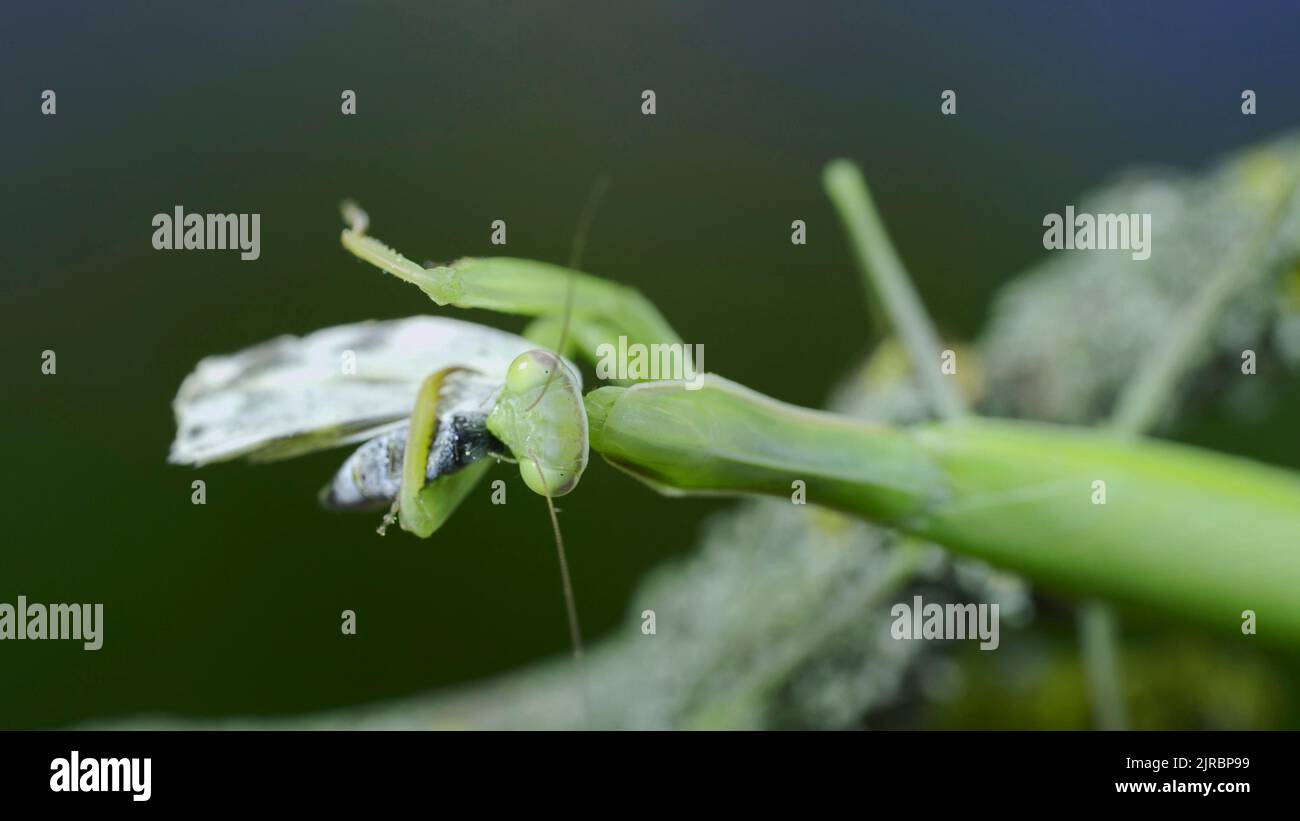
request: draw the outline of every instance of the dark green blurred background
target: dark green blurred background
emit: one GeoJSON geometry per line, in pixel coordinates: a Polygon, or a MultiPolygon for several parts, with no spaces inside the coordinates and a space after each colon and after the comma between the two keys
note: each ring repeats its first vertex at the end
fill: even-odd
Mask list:
{"type": "MultiPolygon", "coordinates": [[[[193,6],[11,4],[2,15],[3,263],[3,542],[0,546],[0,601],[104,602],[105,648],[90,654],[71,641],[0,643],[0,727],[40,727],[157,710],[198,716],[304,711],[406,694],[502,672],[567,648],[563,609],[544,505],[507,469],[511,504],[494,508],[480,491],[434,540],[374,536],[377,516],[328,515],[314,495],[344,456],[336,452],[269,466],[219,465],[196,472],[164,464],[173,429],[170,398],[199,357],[337,323],[438,311],[417,292],[350,258],[339,246],[338,200],[354,196],[371,212],[373,232],[419,261],[488,253],[491,220],[508,221],[508,254],[562,262],[592,180],[607,173],[613,184],[590,238],[585,269],[640,287],[690,341],[707,344],[707,368],[792,402],[817,405],[872,337],[845,245],[817,182],[822,163],[841,154],[860,160],[923,295],[947,333],[973,335],[995,287],[1041,255],[1041,217],[1133,161],[1202,166],[1221,153],[1300,124],[1296,13],[1224,3],[1180,4],[1180,19],[1167,18],[1164,4],[923,3],[779,4],[312,3],[193,6]],[[154,252],[150,219],[180,203],[188,210],[261,213],[261,259],[242,263],[236,253],[154,252]],[[958,90],[958,117],[939,116],[942,89],[958,90]],[[1240,116],[1240,89],[1258,91],[1259,115],[1240,116]],[[808,221],[809,245],[789,244],[790,220],[808,221]],[[340,636],[339,612],[358,612],[359,635],[340,636]],[[341,90],[357,90],[358,116],[340,115],[341,90]],[[40,352],[57,351],[58,376],[40,375],[40,352]],[[208,481],[208,505],[190,504],[192,479],[208,481]],[[57,116],[38,113],[44,88],[58,92],[57,116]],[[657,116],[640,115],[640,92],[657,92],[657,116]]],[[[646,569],[691,548],[700,518],[727,502],[662,499],[598,462],[562,508],[584,628],[595,639],[620,620],[630,588],[646,569]]],[[[522,321],[485,315],[469,317],[518,331],[522,321]]]]}

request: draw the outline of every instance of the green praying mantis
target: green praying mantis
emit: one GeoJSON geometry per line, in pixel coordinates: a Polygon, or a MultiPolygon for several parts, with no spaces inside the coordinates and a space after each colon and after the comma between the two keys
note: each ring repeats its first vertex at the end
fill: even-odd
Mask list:
{"type": "MultiPolygon", "coordinates": [[[[1245,610],[1257,615],[1261,637],[1300,644],[1300,475],[1196,448],[1102,430],[980,417],[967,413],[950,377],[940,373],[936,336],[907,286],[854,168],[840,164],[828,169],[826,185],[897,323],[918,377],[932,396],[939,421],[905,427],[885,427],[784,403],[711,373],[692,391],[680,381],[624,381],[585,392],[572,358],[595,363],[600,346],[620,337],[646,345],[683,342],[653,304],[636,290],[562,266],[516,258],[468,258],[438,266],[420,266],[368,234],[368,219],[358,207],[345,204],[342,244],[350,253],[417,287],[439,306],[485,309],[534,319],[521,337],[438,316],[341,327],[203,361],[182,387],[175,402],[179,431],[171,460],[194,465],[243,455],[270,460],[364,439],[322,496],[327,505],[347,509],[390,508],[387,520],[423,538],[435,533],[496,460],[515,462],[526,486],[549,502],[576,489],[591,451],[662,494],[790,494],[804,487],[807,500],[1005,567],[1058,590],[1115,601],[1226,631],[1239,627],[1245,610]],[[354,372],[339,369],[338,357],[352,353],[354,372]]],[[[561,546],[560,559],[576,648],[576,619],[561,546]]]]}

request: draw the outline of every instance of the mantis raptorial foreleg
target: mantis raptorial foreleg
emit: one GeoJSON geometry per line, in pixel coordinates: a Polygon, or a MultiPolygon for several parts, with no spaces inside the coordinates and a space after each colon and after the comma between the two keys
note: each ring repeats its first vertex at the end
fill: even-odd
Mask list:
{"type": "MultiPolygon", "coordinates": [[[[353,203],[344,203],[343,216],[350,226],[342,232],[342,245],[353,254],[420,288],[437,304],[538,317],[527,331],[528,338],[562,354],[572,346],[594,361],[597,347],[622,335],[644,344],[678,342],[678,337],[655,307],[635,290],[555,265],[513,258],[465,259],[427,269],[365,234],[369,218],[353,203]]],[[[523,479],[530,489],[546,498],[555,537],[575,658],[581,659],[581,638],[574,597],[553,498],[567,494],[579,481],[588,459],[587,420],[578,377],[557,356],[543,349],[521,353],[509,366],[503,387],[487,420],[487,428],[514,453],[523,479]]],[[[442,372],[429,378],[420,391],[404,458],[402,490],[396,505],[404,529],[426,537],[444,521],[485,468],[476,465],[441,479],[425,488],[423,469],[436,429],[436,403],[442,372]]],[[[582,221],[588,223],[597,195],[582,221]]],[[[575,260],[580,257],[580,244],[575,244],[575,260]]]]}
{"type": "Polygon", "coordinates": [[[396,513],[403,529],[422,537],[428,537],[442,525],[491,465],[491,460],[481,460],[454,472],[441,475],[432,480],[427,479],[426,468],[437,431],[439,397],[448,375],[465,370],[461,368],[445,368],[430,375],[423,383],[417,395],[404,449],[400,491],[391,511],[380,528],[381,534],[396,513]]]}
{"type": "Polygon", "coordinates": [[[369,222],[354,204],[345,204],[342,212],[351,225],[341,233],[342,244],[349,252],[416,286],[438,304],[466,308],[479,308],[512,314],[556,319],[565,316],[572,286],[571,314],[575,336],[585,330],[589,342],[598,328],[643,344],[680,342],[680,338],[652,303],[632,288],[549,263],[513,258],[463,258],[447,265],[424,268],[364,232],[369,222]]]}

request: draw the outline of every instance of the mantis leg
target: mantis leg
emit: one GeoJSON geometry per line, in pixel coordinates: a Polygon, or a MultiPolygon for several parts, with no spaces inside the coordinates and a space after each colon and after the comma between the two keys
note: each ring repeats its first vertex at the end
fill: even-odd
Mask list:
{"type": "Polygon", "coordinates": [[[572,286],[572,315],[575,329],[583,323],[602,325],[617,335],[627,336],[629,343],[680,343],[680,338],[654,305],[635,289],[557,265],[530,260],[505,257],[460,259],[447,265],[424,268],[364,232],[368,221],[355,205],[345,204],[343,213],[352,225],[341,233],[341,242],[348,251],[424,291],[435,303],[463,308],[481,308],[509,314],[555,318],[564,316],[572,286]]]}
{"type": "Polygon", "coordinates": [[[418,393],[404,450],[401,486],[395,505],[401,528],[423,538],[428,537],[442,525],[491,465],[491,461],[486,459],[469,465],[458,471],[442,475],[430,481],[426,473],[430,452],[437,432],[439,395],[446,377],[461,368],[447,368],[437,371],[426,378],[418,393]]]}

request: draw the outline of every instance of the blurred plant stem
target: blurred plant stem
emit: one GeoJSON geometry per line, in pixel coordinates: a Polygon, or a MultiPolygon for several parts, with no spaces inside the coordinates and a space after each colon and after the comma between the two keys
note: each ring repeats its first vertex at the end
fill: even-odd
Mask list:
{"type": "Polygon", "coordinates": [[[1129,725],[1122,681],[1120,639],[1117,619],[1111,606],[1099,600],[1090,600],[1081,604],[1076,615],[1082,661],[1094,725],[1097,730],[1125,730],[1129,725]]]}
{"type": "MultiPolygon", "coordinates": [[[[1247,243],[1234,246],[1215,273],[1198,291],[1175,322],[1172,332],[1141,361],[1121,392],[1108,427],[1119,436],[1136,436],[1150,433],[1174,404],[1180,383],[1193,365],[1223,308],[1265,269],[1265,256],[1270,242],[1278,231],[1300,181],[1300,165],[1295,165],[1269,210],[1247,243]]],[[[1080,643],[1094,721],[1098,729],[1119,730],[1129,726],[1123,689],[1118,624],[1113,611],[1105,602],[1089,601],[1081,605],[1078,616],[1080,643]]]]}
{"type": "Polygon", "coordinates": [[[947,421],[958,418],[966,413],[965,403],[956,386],[956,380],[947,378],[940,370],[941,352],[940,338],[916,291],[913,283],[889,237],[858,167],[849,160],[835,160],[827,165],[823,174],[823,187],[838,211],[861,271],[868,295],[874,293],[910,358],[916,375],[923,387],[927,398],[939,417],[947,421]]]}
{"type": "Polygon", "coordinates": [[[1204,347],[1215,322],[1231,299],[1241,293],[1265,268],[1265,258],[1270,243],[1277,234],[1300,179],[1300,172],[1293,170],[1277,195],[1272,206],[1247,243],[1234,245],[1216,271],[1198,291],[1173,324],[1172,329],[1142,361],[1121,391],[1109,427],[1119,435],[1132,436],[1147,434],[1156,427],[1176,399],[1180,382],[1195,363],[1196,356],[1204,347]]]}

